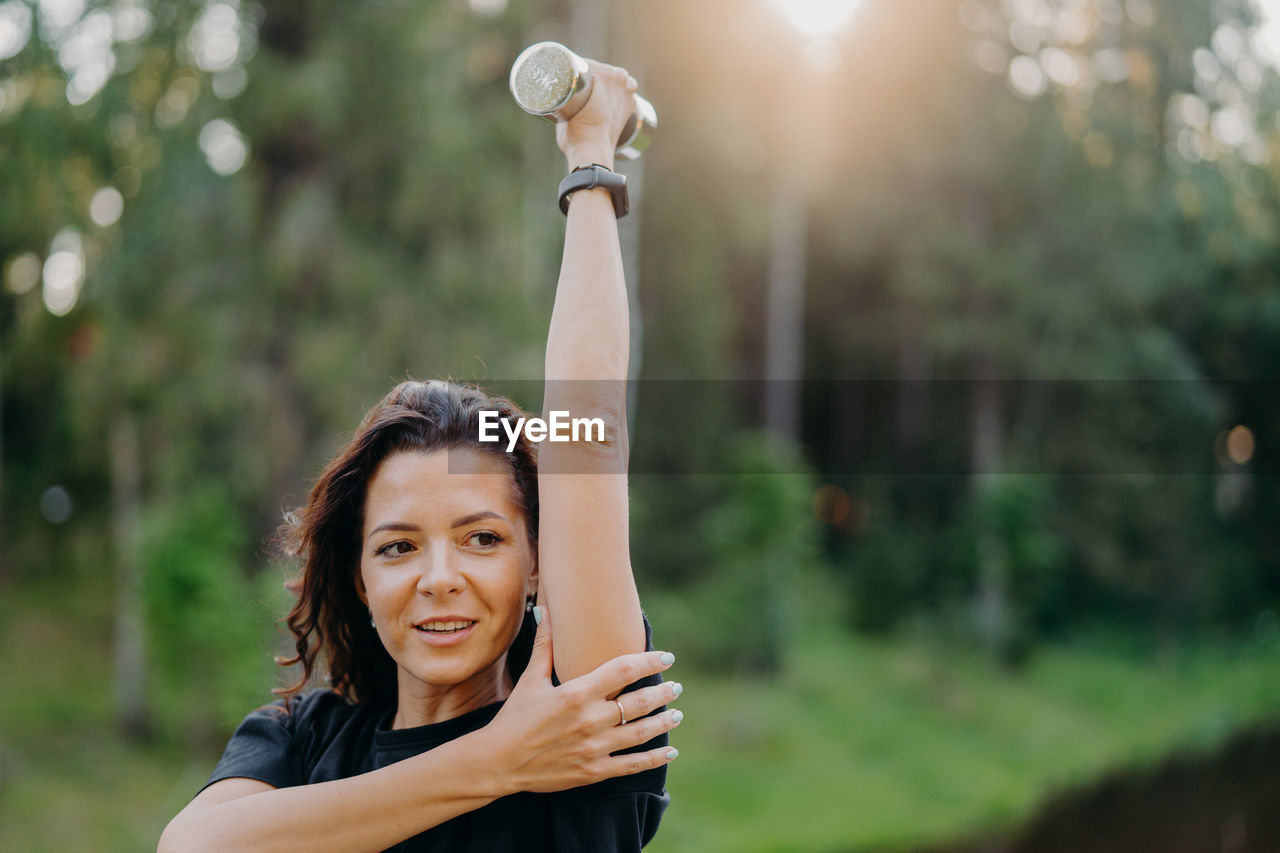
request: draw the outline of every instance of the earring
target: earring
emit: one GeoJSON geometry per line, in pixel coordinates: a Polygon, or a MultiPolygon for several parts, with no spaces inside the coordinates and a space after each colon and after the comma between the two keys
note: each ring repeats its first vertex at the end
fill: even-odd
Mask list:
{"type": "Polygon", "coordinates": [[[526,598],[526,606],[525,610],[526,614],[531,613],[534,606],[534,596],[530,596],[526,598]]]}

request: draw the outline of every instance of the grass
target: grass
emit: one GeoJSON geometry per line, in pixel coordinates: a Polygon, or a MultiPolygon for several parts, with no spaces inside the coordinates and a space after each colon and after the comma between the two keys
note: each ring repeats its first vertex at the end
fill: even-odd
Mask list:
{"type": "Polygon", "coordinates": [[[1205,645],[1154,661],[1070,643],[1043,649],[1026,671],[1015,675],[999,670],[974,653],[923,642],[870,642],[817,633],[800,641],[785,679],[772,685],[684,675],[687,688],[679,703],[688,716],[672,738],[682,753],[669,774],[673,804],[651,849],[659,853],[905,848],[1007,826],[1027,818],[1050,791],[1084,782],[1114,767],[1149,763],[1173,749],[1212,748],[1238,725],[1280,715],[1280,649],[1254,644],[1205,645]]]}
{"type": "MultiPolygon", "coordinates": [[[[1172,652],[1146,654],[1097,643],[1065,643],[1043,648],[1019,675],[999,670],[971,651],[924,640],[866,641],[818,626],[796,641],[785,677],[769,684],[674,669],[687,688],[678,704],[688,715],[672,739],[682,752],[668,778],[673,803],[650,850],[660,853],[907,848],[1024,820],[1050,791],[1082,782],[1116,766],[1149,763],[1174,749],[1212,749],[1233,729],[1259,718],[1280,716],[1280,647],[1276,643],[1210,642],[1172,652]]],[[[109,628],[105,590],[89,587],[62,601],[51,588],[10,588],[0,603],[0,678],[9,687],[0,698],[0,850],[151,849],[164,823],[198,789],[218,755],[186,748],[173,725],[159,745],[130,746],[111,731],[109,628]]]]}

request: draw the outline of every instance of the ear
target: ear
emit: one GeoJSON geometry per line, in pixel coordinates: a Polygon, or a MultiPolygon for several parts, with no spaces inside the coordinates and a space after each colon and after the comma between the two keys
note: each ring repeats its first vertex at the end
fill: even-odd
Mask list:
{"type": "Polygon", "coordinates": [[[358,566],[353,577],[355,588],[357,595],[366,608],[368,607],[368,598],[361,570],[358,566]]]}
{"type": "Polygon", "coordinates": [[[537,596],[539,585],[539,573],[537,565],[536,554],[535,554],[533,567],[529,575],[526,585],[526,597],[537,596]]]}

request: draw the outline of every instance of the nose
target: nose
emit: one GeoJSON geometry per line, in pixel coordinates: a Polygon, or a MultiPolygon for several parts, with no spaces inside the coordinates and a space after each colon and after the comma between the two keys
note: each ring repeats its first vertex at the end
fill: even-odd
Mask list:
{"type": "Polygon", "coordinates": [[[436,548],[424,554],[423,564],[416,588],[420,594],[440,597],[461,591],[466,585],[465,577],[459,569],[456,557],[445,548],[436,548]]]}

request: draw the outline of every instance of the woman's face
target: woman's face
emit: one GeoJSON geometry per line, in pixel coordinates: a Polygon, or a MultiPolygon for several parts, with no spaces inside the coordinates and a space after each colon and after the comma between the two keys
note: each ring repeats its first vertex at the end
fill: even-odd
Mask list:
{"type": "Polygon", "coordinates": [[[397,664],[401,699],[433,688],[463,686],[479,695],[506,685],[505,656],[523,621],[526,597],[536,593],[535,557],[509,465],[495,454],[468,449],[395,453],[381,463],[367,489],[358,583],[384,646],[397,664]]]}

